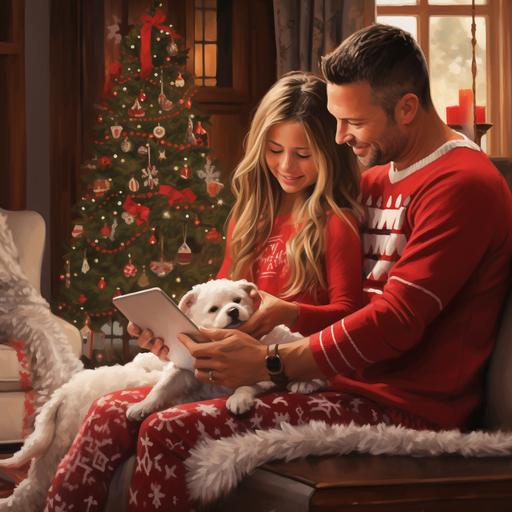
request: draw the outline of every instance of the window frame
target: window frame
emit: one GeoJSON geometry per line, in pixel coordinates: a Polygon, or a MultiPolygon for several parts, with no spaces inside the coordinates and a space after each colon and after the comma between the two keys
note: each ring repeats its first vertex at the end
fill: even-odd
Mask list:
{"type": "MultiPolygon", "coordinates": [[[[511,107],[510,90],[512,81],[510,77],[512,71],[510,63],[511,59],[509,28],[507,22],[512,17],[512,6],[505,0],[487,0],[487,4],[475,5],[475,16],[480,16],[486,18],[486,29],[487,67],[486,72],[487,92],[486,105],[489,119],[494,127],[487,133],[489,154],[497,156],[512,156],[512,151],[510,141],[512,125],[510,118],[511,107]]],[[[427,0],[417,0],[416,5],[390,6],[376,5],[376,16],[385,16],[400,15],[417,17],[418,42],[424,53],[429,66],[429,34],[430,28],[429,17],[434,16],[471,16],[472,10],[472,5],[430,5],[427,0]]]]}

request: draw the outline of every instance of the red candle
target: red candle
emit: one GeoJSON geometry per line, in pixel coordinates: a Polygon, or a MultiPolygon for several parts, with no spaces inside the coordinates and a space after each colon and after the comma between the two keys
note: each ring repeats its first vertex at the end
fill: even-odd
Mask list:
{"type": "Polygon", "coordinates": [[[485,111],[485,106],[476,106],[475,117],[475,122],[478,124],[483,124],[486,122],[485,119],[486,116],[485,111]]]}
{"type": "Polygon", "coordinates": [[[464,125],[464,119],[462,111],[460,105],[456,105],[452,106],[446,106],[446,121],[448,125],[464,125]]]}
{"type": "Polygon", "coordinates": [[[459,103],[461,110],[463,118],[463,124],[473,124],[473,91],[470,89],[459,89],[459,103]]]}

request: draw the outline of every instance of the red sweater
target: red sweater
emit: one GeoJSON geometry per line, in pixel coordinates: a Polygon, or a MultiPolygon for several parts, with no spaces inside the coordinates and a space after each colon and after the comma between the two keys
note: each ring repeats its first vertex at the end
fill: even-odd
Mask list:
{"type": "Polygon", "coordinates": [[[496,321],[510,281],[512,253],[512,201],[508,185],[483,153],[469,140],[449,142],[421,161],[401,171],[395,171],[393,165],[377,166],[364,173],[362,181],[362,200],[368,210],[368,224],[363,234],[366,280],[363,288],[370,301],[365,307],[312,337],[310,343],[317,363],[338,389],[365,396],[385,405],[395,406],[415,414],[443,428],[464,427],[482,396],[482,369],[493,348],[496,321]]]}
{"type": "MultiPolygon", "coordinates": [[[[306,336],[320,330],[362,306],[362,255],[360,239],[346,222],[333,214],[328,217],[326,229],[326,247],[323,265],[328,289],[318,289],[316,300],[311,293],[303,292],[285,300],[298,302],[299,307],[299,317],[292,330],[301,333],[306,336]]],[[[288,263],[286,253],[286,242],[296,233],[297,227],[290,223],[290,214],[276,217],[271,234],[255,263],[255,284],[262,290],[278,297],[283,291],[289,276],[288,263]]],[[[216,278],[228,277],[231,263],[230,250],[230,242],[233,225],[228,230],[225,258],[216,278]]],[[[351,213],[345,210],[344,212],[353,226],[357,228],[356,220],[351,213]]]]}

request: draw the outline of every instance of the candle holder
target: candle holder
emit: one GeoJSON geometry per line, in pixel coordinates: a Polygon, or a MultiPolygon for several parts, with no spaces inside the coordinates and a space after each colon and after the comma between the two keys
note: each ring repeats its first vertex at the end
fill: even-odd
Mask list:
{"type": "MultiPolygon", "coordinates": [[[[481,144],[481,139],[493,125],[489,123],[477,123],[475,126],[474,142],[480,146],[481,144]]],[[[463,132],[468,135],[465,130],[466,126],[458,124],[449,124],[448,126],[456,131],[463,132]]]]}

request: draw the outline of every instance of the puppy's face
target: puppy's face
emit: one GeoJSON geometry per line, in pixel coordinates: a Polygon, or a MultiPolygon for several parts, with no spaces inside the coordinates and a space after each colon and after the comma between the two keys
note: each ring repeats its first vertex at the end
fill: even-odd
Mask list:
{"type": "Polygon", "coordinates": [[[212,328],[236,328],[250,317],[253,311],[253,300],[250,296],[251,290],[256,290],[256,286],[246,280],[233,281],[226,279],[218,279],[194,286],[181,300],[179,304],[180,309],[190,317],[197,325],[212,328]]]}

